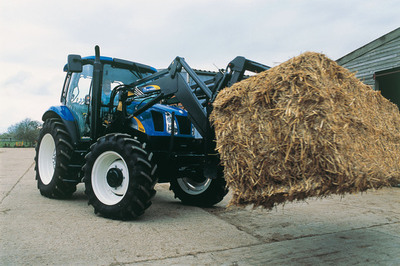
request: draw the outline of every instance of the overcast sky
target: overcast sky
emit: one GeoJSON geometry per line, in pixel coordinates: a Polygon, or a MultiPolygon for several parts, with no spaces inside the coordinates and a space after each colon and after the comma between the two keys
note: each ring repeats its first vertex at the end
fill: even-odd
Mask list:
{"type": "Polygon", "coordinates": [[[400,1],[396,0],[306,0],[302,1],[276,0],[188,0],[184,1],[152,0],[141,1],[131,0],[95,0],[91,1],[75,0],[64,1],[38,0],[0,0],[0,133],[5,132],[8,127],[26,118],[41,121],[42,114],[52,105],[58,105],[65,74],[62,70],[68,54],[92,55],[96,44],[100,45],[102,55],[121,58],[146,64],[159,68],[167,67],[176,56],[183,56],[192,68],[216,70],[216,66],[224,69],[229,61],[238,55],[272,66],[283,62],[306,51],[320,52],[335,60],[395,29],[400,26],[400,1]]]}

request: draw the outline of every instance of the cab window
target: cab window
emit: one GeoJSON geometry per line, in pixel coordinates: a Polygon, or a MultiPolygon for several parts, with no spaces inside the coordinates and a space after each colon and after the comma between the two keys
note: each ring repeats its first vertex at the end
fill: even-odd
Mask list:
{"type": "Polygon", "coordinates": [[[90,124],[88,120],[89,106],[88,99],[90,99],[91,90],[92,84],[93,66],[89,64],[83,66],[83,69],[81,73],[72,73],[69,84],[66,102],[66,104],[72,112],[78,124],[80,135],[82,137],[89,136],[89,126],[90,124]]]}

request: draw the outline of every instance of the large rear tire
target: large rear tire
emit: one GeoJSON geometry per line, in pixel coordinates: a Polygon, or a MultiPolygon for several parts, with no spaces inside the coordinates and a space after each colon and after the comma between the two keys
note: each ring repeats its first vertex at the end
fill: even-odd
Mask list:
{"type": "Polygon", "coordinates": [[[35,160],[36,164],[35,168],[36,172],[37,185],[42,195],[51,198],[69,198],[76,190],[76,183],[66,182],[62,181],[65,179],[71,179],[68,169],[73,151],[73,147],[71,143],[71,139],[64,125],[60,119],[53,118],[46,120],[39,134],[38,143],[36,147],[36,155],[35,160]]]}
{"type": "Polygon", "coordinates": [[[99,138],[97,142],[91,146],[90,151],[86,156],[86,163],[84,167],[85,176],[84,180],[86,189],[85,192],[89,199],[89,204],[93,206],[96,213],[108,218],[128,220],[142,215],[147,208],[151,205],[151,200],[156,192],[154,188],[156,181],[151,161],[151,157],[144,149],[142,144],[128,135],[122,134],[110,134],[103,137],[99,138]]]}
{"type": "Polygon", "coordinates": [[[223,177],[223,173],[221,172],[216,179],[212,179],[206,178],[200,173],[194,174],[191,176],[189,176],[173,179],[170,184],[170,189],[175,193],[175,198],[179,198],[183,204],[196,206],[203,207],[210,207],[221,201],[228,192],[225,179],[223,177]]]}

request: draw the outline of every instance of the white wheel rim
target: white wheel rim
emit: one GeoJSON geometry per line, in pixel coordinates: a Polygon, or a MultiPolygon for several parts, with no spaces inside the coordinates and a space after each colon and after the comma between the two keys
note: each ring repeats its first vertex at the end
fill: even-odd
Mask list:
{"type": "Polygon", "coordinates": [[[43,136],[39,149],[38,160],[39,175],[41,180],[44,185],[48,185],[51,181],[53,178],[56,162],[56,151],[55,142],[52,135],[48,132],[47,134],[43,136]]]}
{"type": "Polygon", "coordinates": [[[91,176],[91,181],[93,190],[97,198],[101,202],[106,205],[114,205],[118,203],[122,200],[128,189],[129,183],[129,171],[127,166],[125,162],[121,156],[117,153],[112,151],[108,151],[101,154],[96,160],[93,166],[91,176]],[[117,168],[121,171],[123,175],[123,179],[121,184],[117,187],[111,187],[107,180],[107,174],[111,168],[117,168]]]}
{"type": "Polygon", "coordinates": [[[190,195],[198,195],[204,192],[210,185],[212,180],[208,178],[207,178],[202,182],[198,182],[190,178],[185,177],[183,178],[178,178],[177,181],[182,190],[186,193],[190,195]]]}

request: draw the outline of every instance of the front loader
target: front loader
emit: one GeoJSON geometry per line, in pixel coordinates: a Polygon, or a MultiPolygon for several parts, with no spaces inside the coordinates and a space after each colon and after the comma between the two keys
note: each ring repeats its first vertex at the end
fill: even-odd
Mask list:
{"type": "Polygon", "coordinates": [[[42,195],[52,198],[68,198],[75,192],[77,184],[83,181],[85,185],[85,192],[96,213],[106,217],[118,219],[130,219],[140,216],[151,204],[151,200],[155,193],[154,184],[169,182],[170,188],[183,203],[198,206],[211,206],[221,201],[228,192],[218,154],[215,149],[215,134],[209,119],[212,109],[212,104],[219,91],[247,77],[245,72],[249,71],[257,73],[268,69],[269,67],[241,57],[237,57],[229,63],[226,70],[214,73],[195,71],[180,57],[175,58],[168,68],[160,71],[146,65],[119,59],[101,56],[97,45],[94,57],[82,57],[78,55],[68,55],[68,63],[64,69],[67,73],[61,97],[61,106],[51,107],[43,116],[44,124],[40,134],[36,151],[36,176],[38,187],[42,195]]]}

